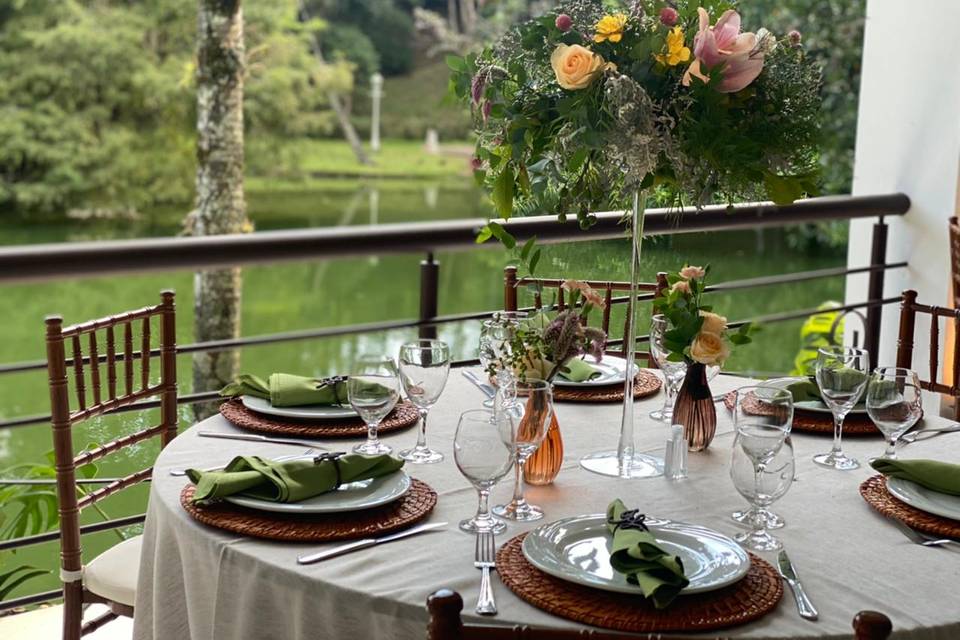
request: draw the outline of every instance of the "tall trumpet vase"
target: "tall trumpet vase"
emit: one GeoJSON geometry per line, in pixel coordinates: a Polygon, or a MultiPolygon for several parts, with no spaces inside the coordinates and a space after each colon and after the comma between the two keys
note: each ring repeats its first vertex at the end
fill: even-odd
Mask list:
{"type": "Polygon", "coordinates": [[[634,377],[638,371],[635,359],[636,343],[636,328],[638,283],[644,218],[644,195],[639,191],[634,194],[631,221],[630,302],[624,337],[624,348],[628,371],[624,384],[624,398],[619,440],[616,450],[603,451],[590,454],[581,458],[580,464],[584,469],[601,475],[625,478],[649,478],[663,475],[663,458],[636,452],[634,432],[634,377]]]}

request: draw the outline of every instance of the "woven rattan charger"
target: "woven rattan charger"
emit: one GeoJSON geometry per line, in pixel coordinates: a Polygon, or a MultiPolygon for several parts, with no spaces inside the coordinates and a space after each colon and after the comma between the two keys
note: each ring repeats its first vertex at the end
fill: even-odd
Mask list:
{"type": "MultiPolygon", "coordinates": [[[[624,387],[622,383],[611,385],[605,385],[593,387],[574,387],[554,386],[553,397],[554,401],[573,402],[622,402],[624,398],[624,387]]],[[[661,379],[649,370],[641,369],[635,377],[634,390],[634,398],[638,399],[648,397],[657,393],[662,385],[661,379]]]]}
{"type": "Polygon", "coordinates": [[[960,539],[960,521],[947,518],[926,512],[913,507],[895,498],[887,489],[885,476],[876,475],[869,478],[860,485],[860,494],[870,506],[885,516],[898,520],[919,531],[941,537],[950,537],[960,539]]]}
{"type": "MultiPolygon", "coordinates": [[[[806,410],[795,408],[792,427],[794,431],[832,435],[835,428],[832,413],[806,410]]],[[[882,434],[866,414],[851,414],[845,418],[843,425],[843,436],[876,436],[882,434]]],[[[747,408],[751,413],[762,415],[769,410],[767,405],[751,394],[745,402],[747,408]]],[[[732,391],[724,396],[724,404],[728,410],[733,411],[736,400],[736,391],[732,391]]]]}
{"type": "MultiPolygon", "coordinates": [[[[248,430],[266,434],[317,438],[356,437],[365,437],[368,429],[361,419],[357,418],[318,421],[298,420],[260,414],[245,407],[240,399],[235,398],[220,404],[220,413],[233,425],[248,430]]],[[[410,403],[405,401],[398,404],[390,414],[379,424],[378,433],[383,434],[405,429],[416,424],[419,419],[419,411],[410,403]]]]}
{"type": "Polygon", "coordinates": [[[412,477],[411,487],[402,497],[388,504],[376,508],[341,513],[308,515],[300,514],[291,515],[250,509],[225,502],[216,502],[209,505],[198,505],[191,502],[195,489],[195,485],[189,484],[181,491],[181,506],[195,519],[205,525],[248,536],[273,540],[295,542],[326,542],[374,537],[403,529],[427,517],[436,505],[438,495],[429,485],[412,477]]]}
{"type": "Polygon", "coordinates": [[[776,607],[783,593],[781,580],[772,565],[750,553],[751,566],[745,577],[733,585],[711,592],[678,597],[667,609],[659,610],[635,595],[615,593],[579,585],[549,575],[537,569],[527,561],[522,551],[522,542],[527,534],[521,534],[506,542],[497,553],[497,571],[503,583],[520,598],[540,609],[564,618],[589,625],[628,632],[702,631],[743,624],[761,617],[776,607]]]}

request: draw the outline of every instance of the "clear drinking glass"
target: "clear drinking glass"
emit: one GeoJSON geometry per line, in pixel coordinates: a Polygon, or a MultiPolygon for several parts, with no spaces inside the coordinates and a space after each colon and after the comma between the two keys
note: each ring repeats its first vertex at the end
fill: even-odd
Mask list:
{"type": "Polygon", "coordinates": [[[502,532],[506,527],[506,523],[490,515],[488,507],[489,490],[509,472],[516,459],[515,435],[516,427],[515,419],[508,413],[480,409],[463,412],[460,417],[454,440],[454,458],[459,471],[478,489],[479,503],[476,515],[459,523],[460,529],[472,533],[483,531],[502,532]]]}
{"type": "Polygon", "coordinates": [[[664,376],[664,384],[665,398],[663,407],[650,412],[650,418],[670,424],[672,420],[673,410],[677,394],[686,374],[687,366],[685,362],[673,362],[668,360],[669,352],[663,347],[663,339],[667,329],[667,318],[660,313],[652,317],[649,344],[651,354],[664,376]]]}
{"type": "Polygon", "coordinates": [[[377,356],[365,355],[358,359],[348,380],[347,385],[349,402],[366,424],[368,433],[366,442],[353,448],[354,452],[368,455],[389,454],[393,449],[379,441],[377,432],[380,422],[393,410],[399,399],[399,385],[397,368],[393,358],[386,356],[377,356]]]}
{"type": "Polygon", "coordinates": [[[450,349],[444,341],[423,339],[401,345],[399,353],[399,370],[401,383],[408,398],[419,410],[421,422],[416,445],[410,449],[402,450],[399,454],[401,458],[415,464],[427,464],[440,462],[444,458],[443,454],[428,447],[426,443],[426,431],[428,411],[438,400],[445,386],[449,374],[450,364],[450,349]]]}
{"type": "MultiPolygon", "coordinates": [[[[792,430],[793,410],[792,394],[785,390],[762,385],[743,387],[735,391],[735,399],[733,411],[733,418],[739,444],[741,429],[747,439],[746,446],[756,453],[759,462],[754,471],[759,474],[764,457],[779,446],[792,430]]],[[[737,511],[730,515],[737,522],[752,527],[758,518],[764,519],[765,528],[781,528],[785,522],[776,514],[763,507],[752,506],[747,510],[737,511]]]]}
{"type": "MultiPolygon", "coordinates": [[[[496,366],[504,358],[508,357],[510,353],[510,341],[520,322],[528,317],[526,312],[520,312],[501,311],[493,314],[491,318],[483,322],[479,340],[479,359],[485,374],[492,365],[496,366]]],[[[497,371],[496,381],[499,386],[507,386],[512,376],[512,372],[501,367],[497,371]]],[[[483,402],[483,406],[490,408],[494,406],[495,399],[491,398],[483,402]]]]}
{"type": "MultiPolygon", "coordinates": [[[[749,501],[756,516],[751,523],[751,530],[737,535],[734,539],[748,549],[759,551],[774,551],[782,548],[782,543],[767,532],[766,519],[762,517],[762,511],[784,495],[789,489],[793,481],[795,472],[795,461],[793,447],[789,436],[785,437],[777,451],[757,467],[755,443],[749,444],[738,431],[731,459],[730,475],[736,489],[743,497],[749,501]]],[[[760,449],[767,450],[769,443],[765,443],[760,449]]]]}
{"type": "Polygon", "coordinates": [[[881,367],[874,370],[868,382],[866,393],[866,408],[871,419],[887,438],[888,445],[882,457],[889,459],[896,459],[896,444],[901,435],[916,424],[922,415],[922,392],[917,374],[910,369],[893,367],[881,367]]]}
{"type": "Polygon", "coordinates": [[[833,446],[830,452],[814,456],[813,461],[820,465],[840,470],[850,470],[859,468],[860,464],[857,460],[847,456],[842,452],[841,443],[843,422],[846,416],[858,402],[862,396],[867,384],[869,368],[869,355],[866,350],[844,347],[825,347],[819,349],[815,372],[816,380],[824,402],[830,409],[834,418],[834,435],[833,446]]]}
{"type": "Polygon", "coordinates": [[[519,521],[532,521],[541,519],[544,515],[541,507],[527,503],[524,494],[523,467],[525,462],[537,449],[543,441],[549,428],[553,410],[552,385],[543,380],[529,378],[525,381],[517,381],[515,385],[516,393],[515,406],[522,408],[522,415],[519,419],[515,439],[516,457],[514,494],[510,503],[493,507],[493,513],[507,519],[519,521]]]}

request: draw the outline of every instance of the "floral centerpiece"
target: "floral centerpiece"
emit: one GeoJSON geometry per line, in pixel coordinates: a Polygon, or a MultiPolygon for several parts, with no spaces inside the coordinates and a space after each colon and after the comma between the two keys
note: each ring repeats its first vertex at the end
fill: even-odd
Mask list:
{"type": "MultiPolygon", "coordinates": [[[[720,0],[635,0],[569,0],[547,14],[515,26],[496,43],[477,53],[448,58],[453,92],[471,104],[478,138],[473,163],[476,178],[489,189],[498,216],[554,214],[563,222],[573,215],[584,229],[596,222],[595,211],[630,208],[632,300],[636,297],[646,192],[679,209],[719,201],[767,199],[784,204],[817,190],[821,70],[805,56],[799,31],[776,35],[762,28],[743,30],[735,2],[720,0]]],[[[581,463],[593,471],[628,477],[652,475],[658,468],[646,457],[636,454],[633,442],[632,385],[625,382],[624,412],[614,471],[607,456],[596,454],[581,463]]],[[[479,243],[495,236],[511,249],[516,242],[502,224],[492,220],[479,232],[479,243]]],[[[629,318],[624,337],[628,361],[634,360],[635,318],[629,318]]],[[[532,274],[542,255],[527,242],[520,254],[532,274]]]]}
{"type": "Polygon", "coordinates": [[[711,306],[703,304],[702,297],[705,290],[709,267],[685,265],[677,274],[667,277],[671,286],[653,300],[654,309],[665,317],[666,327],[662,340],[662,347],[668,354],[668,360],[687,363],[687,370],[673,411],[674,423],[684,425],[684,435],[691,450],[702,450],[712,442],[716,427],[716,415],[714,401],[708,385],[707,367],[722,367],[729,356],[733,345],[742,345],[750,342],[751,325],[747,322],[734,331],[728,325],[726,317],[714,313],[711,306]]]}

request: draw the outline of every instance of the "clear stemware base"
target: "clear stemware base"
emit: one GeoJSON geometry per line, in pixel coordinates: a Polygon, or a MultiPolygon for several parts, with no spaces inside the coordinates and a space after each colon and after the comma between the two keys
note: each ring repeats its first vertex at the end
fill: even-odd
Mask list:
{"type": "Polygon", "coordinates": [[[581,467],[591,472],[610,477],[637,478],[650,478],[662,476],[664,472],[664,460],[659,457],[635,453],[626,469],[622,470],[617,452],[615,450],[589,454],[580,459],[579,463],[581,467]]]}
{"type": "Polygon", "coordinates": [[[735,535],[733,539],[745,548],[756,551],[777,551],[783,548],[782,543],[776,538],[772,536],[766,531],[754,530],[735,535]]]}
{"type": "MultiPolygon", "coordinates": [[[[764,520],[767,529],[778,529],[784,527],[785,523],[784,519],[772,511],[765,509],[760,509],[759,513],[764,520]]],[[[755,515],[754,508],[746,510],[740,510],[736,511],[731,514],[731,519],[738,523],[748,527],[752,527],[755,515]]]]}
{"type": "Polygon", "coordinates": [[[368,441],[353,447],[352,452],[365,455],[377,455],[390,454],[393,450],[392,448],[384,444],[378,440],[374,441],[368,441]]]}
{"type": "Polygon", "coordinates": [[[668,423],[672,421],[673,411],[665,407],[650,412],[649,417],[657,421],[668,423]]]}
{"type": "Polygon", "coordinates": [[[855,459],[847,456],[841,452],[832,451],[828,453],[815,455],[812,460],[817,464],[822,466],[839,470],[852,470],[860,468],[860,463],[855,459]]]}
{"type": "Polygon", "coordinates": [[[410,449],[402,450],[398,453],[400,458],[413,464],[431,464],[438,463],[444,460],[444,455],[437,451],[431,449],[425,446],[416,446],[410,449]]]}
{"type": "Polygon", "coordinates": [[[512,501],[504,505],[497,505],[493,507],[492,512],[498,516],[505,519],[522,522],[526,522],[539,520],[544,517],[544,513],[541,507],[529,503],[524,499],[512,501]]]}
{"type": "Polygon", "coordinates": [[[498,518],[488,517],[481,520],[475,517],[460,521],[458,525],[460,530],[468,533],[475,534],[481,532],[489,531],[495,534],[502,533],[507,527],[506,523],[498,518]]]}

